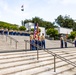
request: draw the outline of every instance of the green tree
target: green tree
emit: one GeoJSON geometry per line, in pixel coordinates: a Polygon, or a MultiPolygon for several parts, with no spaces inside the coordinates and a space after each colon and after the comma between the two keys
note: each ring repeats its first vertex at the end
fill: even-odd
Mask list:
{"type": "Polygon", "coordinates": [[[34,31],[34,28],[31,28],[31,31],[34,31]]]}
{"type": "Polygon", "coordinates": [[[49,34],[51,38],[52,36],[55,40],[56,36],[58,36],[58,31],[57,30],[53,28],[49,28],[50,29],[47,29],[46,33],[48,36],[49,34]]]}
{"type": "Polygon", "coordinates": [[[62,27],[71,28],[74,30],[76,30],[76,24],[72,18],[69,17],[71,16],[64,16],[64,17],[61,15],[60,14],[57,18],[56,20],[55,18],[55,22],[62,27]]]}
{"type": "Polygon", "coordinates": [[[55,22],[62,27],[63,27],[64,19],[62,15],[60,15],[56,18],[58,19],[55,19],[55,22]]]}
{"type": "Polygon", "coordinates": [[[69,36],[69,38],[74,39],[76,35],[76,31],[75,31],[71,32],[71,34],[69,36]]]}
{"type": "Polygon", "coordinates": [[[33,18],[31,19],[33,20],[28,19],[30,20],[25,19],[27,20],[24,20],[24,24],[29,23],[27,22],[38,23],[39,26],[41,27],[45,27],[45,29],[52,28],[50,27],[54,28],[54,24],[50,22],[46,21],[45,22],[42,18],[37,17],[33,18]]]}
{"type": "Polygon", "coordinates": [[[9,28],[10,31],[11,29],[14,30],[18,30],[18,27],[16,26],[11,25],[9,28]]]}
{"type": "Polygon", "coordinates": [[[25,26],[20,26],[19,29],[21,31],[25,31],[26,30],[25,26]]]}
{"type": "MultiPolygon", "coordinates": [[[[30,28],[32,29],[30,30],[34,32],[34,28],[30,28]]],[[[41,32],[41,29],[39,27],[39,32],[41,32]]]]}
{"type": "Polygon", "coordinates": [[[73,26],[73,30],[76,31],[76,21],[73,26]]]}
{"type": "Polygon", "coordinates": [[[18,30],[18,25],[14,24],[11,24],[6,22],[0,21],[0,28],[2,28],[10,30],[10,29],[14,30],[18,30]]]}
{"type": "Polygon", "coordinates": [[[24,22],[24,25],[29,22],[32,22],[32,20],[28,19],[26,19],[22,22],[24,22]]]}
{"type": "Polygon", "coordinates": [[[3,27],[5,30],[7,28],[8,30],[9,25],[8,24],[4,24],[3,27]]]}

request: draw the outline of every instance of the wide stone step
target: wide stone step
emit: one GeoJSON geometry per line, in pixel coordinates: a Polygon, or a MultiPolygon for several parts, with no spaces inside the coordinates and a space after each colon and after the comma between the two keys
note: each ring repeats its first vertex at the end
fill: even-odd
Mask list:
{"type": "MultiPolygon", "coordinates": [[[[6,75],[9,75],[9,74],[15,75],[15,74],[18,74],[18,71],[21,75],[26,74],[26,75],[37,75],[41,73],[48,72],[48,71],[52,71],[53,70],[53,67],[54,65],[52,64],[50,65],[50,62],[49,65],[44,65],[45,64],[41,65],[41,66],[37,67],[36,66],[31,68],[30,64],[29,66],[23,66],[24,68],[23,70],[20,70],[21,68],[20,66],[16,67],[17,70],[11,72],[6,74],[6,75]],[[25,69],[25,67],[30,67],[29,69],[25,69]],[[17,70],[19,70],[17,71],[17,70]],[[20,67],[20,68],[19,68],[20,67]],[[36,67],[36,68],[35,68],[36,67]]],[[[58,65],[56,68],[61,68],[62,67],[61,72],[62,70],[65,67],[65,69],[70,69],[70,68],[74,68],[68,64],[64,62],[59,62],[58,65]],[[68,67],[69,66],[69,67],[68,67]]],[[[61,71],[57,71],[57,73],[61,71]]]]}
{"type": "MultiPolygon", "coordinates": [[[[12,67],[16,66],[25,65],[31,64],[35,63],[33,64],[40,62],[46,62],[44,61],[48,62],[51,61],[52,62],[53,61],[53,57],[51,58],[50,58],[38,61],[38,62],[35,60],[34,61],[30,60],[26,61],[27,60],[18,60],[5,63],[2,64],[2,66],[0,66],[0,69],[3,69],[12,67]],[[14,62],[14,63],[13,64],[13,62],[14,62]],[[7,66],[7,64],[8,64],[8,65],[7,66]],[[12,65],[13,66],[11,66],[11,65],[12,65]]],[[[69,60],[72,59],[72,60],[76,58],[76,57],[70,57],[69,60]]],[[[60,61],[59,61],[57,62],[62,62],[60,61]]],[[[57,60],[59,60],[58,58],[57,60]]]]}
{"type": "MultiPolygon", "coordinates": [[[[30,58],[30,55],[32,57],[32,56],[36,56],[36,54],[34,54],[35,52],[34,53],[32,52],[33,54],[30,54],[29,53],[27,54],[27,53],[19,53],[20,54],[10,53],[10,54],[7,53],[7,54],[0,55],[0,61],[3,61],[4,62],[5,59],[9,59],[6,61],[11,60],[13,58],[14,59],[15,58],[16,59],[16,58],[19,58],[22,57],[22,58],[27,57],[29,59],[30,58]],[[8,55],[10,55],[9,57],[8,55]]],[[[63,55],[64,57],[67,57],[68,60],[68,57],[70,58],[71,55],[72,57],[76,57],[76,56],[74,56],[75,54],[72,55],[71,53],[70,55],[63,55]]],[[[49,56],[46,56],[46,53],[39,53],[39,56],[41,55],[42,56],[43,55],[43,57],[47,57],[48,58],[49,56]],[[45,56],[44,56],[45,55],[45,56]]],[[[32,58],[31,59],[35,58],[35,57],[32,58]]],[[[31,52],[30,52],[31,53],[31,52]]],[[[27,59],[26,59],[27,60],[27,59]]]]}
{"type": "MultiPolygon", "coordinates": [[[[25,64],[25,61],[28,65],[30,61],[30,65],[32,63],[36,63],[36,61],[34,62],[35,61],[32,62],[33,59],[34,61],[33,57],[31,60],[29,57],[28,61],[25,60],[27,60],[25,56],[24,58],[20,58],[16,59],[18,58],[12,59],[1,60],[3,61],[0,60],[0,64],[4,64],[4,65],[3,69],[6,65],[7,64],[11,63],[10,64],[9,66],[11,66],[11,65],[14,61],[14,64],[18,62],[24,62],[25,64]]],[[[48,58],[43,58],[41,59],[40,57],[40,61],[51,61],[49,60],[53,61],[53,57],[46,57],[48,58]]],[[[76,58],[75,56],[73,57],[68,56],[68,58],[69,60],[74,59],[76,58]]],[[[2,68],[2,67],[1,66],[1,68],[2,68]]]]}
{"type": "MultiPolygon", "coordinates": [[[[13,65],[13,66],[9,67],[9,63],[8,66],[6,66],[6,68],[5,68],[7,70],[14,67],[14,66],[15,68],[19,66],[22,66],[22,67],[27,64],[23,64],[23,66],[22,65],[21,63],[23,63],[24,62],[25,63],[25,61],[23,61],[18,63],[17,61],[14,65],[12,64],[11,65],[13,65]],[[18,64],[21,64],[21,65],[18,65],[18,64]],[[17,64],[16,66],[15,64],[17,64]]],[[[52,58],[52,61],[51,61],[53,65],[53,58],[52,58]]],[[[34,68],[36,67],[36,68],[38,68],[36,67],[36,63],[34,64],[35,66],[34,68]]],[[[44,61],[44,63],[47,63],[48,65],[49,63],[47,63],[47,61],[46,62],[44,61]]],[[[6,63],[4,66],[7,65],[6,63]]],[[[30,61],[28,61],[29,63],[30,61]]],[[[32,64],[30,64],[32,66],[32,64]]],[[[1,71],[2,74],[2,71],[1,71]]],[[[45,56],[46,57],[46,55],[45,56]]],[[[58,60],[60,60],[58,59],[58,60]]],[[[45,65],[46,66],[46,64],[45,65]]],[[[49,57],[50,57],[50,56],[49,57]]],[[[72,58],[73,59],[73,58],[72,58]]],[[[43,63],[42,63],[43,64],[43,63]]],[[[51,64],[51,63],[50,64],[51,64]]],[[[40,64],[39,64],[40,65],[40,64]]],[[[28,65],[27,65],[28,66],[28,65]]],[[[44,65],[43,65],[44,66],[44,65]]],[[[6,72],[7,72],[7,71],[6,72]]]]}
{"type": "MultiPolygon", "coordinates": [[[[76,68],[72,67],[67,69],[66,67],[65,69],[59,68],[60,69],[60,73],[59,71],[58,73],[53,71],[54,70],[50,71],[49,70],[46,72],[41,73],[37,74],[34,75],[74,75],[76,74],[76,68]],[[62,71],[61,72],[61,70],[62,70],[62,71]]],[[[33,75],[35,74],[31,74],[33,75]]],[[[63,66],[63,68],[64,68],[64,67],[63,66]]],[[[56,68],[56,70],[57,70],[57,69],[56,68]]],[[[21,75],[22,75],[22,74],[21,73],[21,75]]]]}

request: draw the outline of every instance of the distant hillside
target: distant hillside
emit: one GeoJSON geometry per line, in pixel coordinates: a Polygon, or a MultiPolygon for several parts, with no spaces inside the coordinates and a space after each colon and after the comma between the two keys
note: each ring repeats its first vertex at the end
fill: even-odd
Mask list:
{"type": "Polygon", "coordinates": [[[2,28],[10,30],[10,29],[17,30],[18,30],[19,26],[15,24],[8,23],[6,22],[0,21],[0,30],[2,28]]]}

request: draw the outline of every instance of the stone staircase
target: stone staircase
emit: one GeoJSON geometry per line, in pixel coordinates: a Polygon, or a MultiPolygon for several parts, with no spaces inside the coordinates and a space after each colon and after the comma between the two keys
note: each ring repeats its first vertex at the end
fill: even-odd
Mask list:
{"type": "MultiPolygon", "coordinates": [[[[76,75],[76,67],[73,66],[58,58],[56,58],[56,72],[54,72],[54,57],[50,54],[49,54],[43,50],[39,50],[39,60],[37,60],[37,51],[30,51],[14,52],[0,53],[0,75],[68,75],[66,74],[71,75],[76,75]]],[[[57,50],[59,49],[52,50],[48,50],[51,51],[71,61],[75,63],[76,63],[76,48],[66,48],[65,50],[63,49],[57,50]]]]}
{"type": "MultiPolygon", "coordinates": [[[[16,42],[15,41],[11,39],[7,36],[7,40],[6,41],[6,36],[4,35],[0,35],[0,51],[1,51],[5,50],[3,51],[8,50],[25,50],[25,44],[24,40],[27,39],[25,40],[29,40],[29,37],[27,36],[9,36],[16,40],[18,41],[17,44],[17,49],[16,46],[16,42]]],[[[27,43],[27,49],[30,49],[30,45],[31,44],[27,43]]]]}
{"type": "MultiPolygon", "coordinates": [[[[37,52],[36,50],[32,51],[19,51],[21,48],[21,50],[25,50],[25,45],[24,47],[25,43],[24,40],[29,40],[29,37],[23,36],[10,36],[13,38],[17,40],[18,42],[18,46],[17,50],[15,47],[15,43],[13,40],[11,45],[10,43],[10,40],[7,36],[7,42],[6,40],[6,36],[4,36],[0,35],[0,75],[68,75],[66,74],[71,75],[76,75],[76,67],[72,66],[72,65],[67,63],[67,62],[60,60],[62,59],[56,58],[56,72],[54,72],[54,56],[53,56],[45,51],[47,51],[48,50],[43,51],[45,50],[39,50],[39,60],[37,60],[37,52]],[[14,51],[14,52],[11,51],[15,50],[14,51]],[[2,52],[3,51],[5,52],[2,52]]],[[[66,59],[71,61],[72,62],[76,64],[76,48],[66,48],[54,49],[50,49],[50,47],[52,48],[56,47],[60,47],[60,41],[54,41],[50,40],[52,41],[46,39],[46,47],[47,47],[49,52],[51,51],[61,56],[62,57],[66,58],[66,59]]],[[[69,43],[68,45],[69,47],[73,47],[72,44],[69,43]]],[[[29,49],[29,44],[28,42],[27,49],[29,49]]]]}
{"type": "Polygon", "coordinates": [[[10,45],[10,44],[5,41],[5,37],[2,35],[0,35],[0,51],[12,50],[16,49],[10,45]]]}
{"type": "MultiPolygon", "coordinates": [[[[18,41],[17,44],[17,49],[16,47],[16,43],[13,39],[12,41],[8,36],[6,41],[6,36],[4,35],[0,35],[0,50],[25,50],[25,44],[24,40],[28,40],[31,39],[27,36],[15,36],[11,35],[10,37],[11,37],[18,41]]],[[[47,40],[46,38],[45,42],[46,40],[46,48],[60,48],[60,41],[58,40],[47,40]]],[[[70,43],[68,43],[68,47],[73,47],[75,46],[70,43]]],[[[30,45],[31,44],[27,43],[27,49],[30,49],[30,45]]]]}
{"type": "MultiPolygon", "coordinates": [[[[25,44],[24,40],[29,40],[31,39],[27,36],[10,36],[13,38],[17,40],[18,41],[18,45],[17,49],[19,50],[20,49],[25,49],[25,44]]],[[[49,40],[45,39],[46,43],[46,48],[60,48],[60,41],[58,40],[49,40]]],[[[67,42],[68,47],[74,47],[74,45],[72,44],[67,42]]],[[[27,43],[27,49],[30,49],[30,45],[31,44],[27,43]]],[[[14,47],[15,43],[13,43],[13,41],[11,46],[14,47]]],[[[10,43],[10,39],[8,39],[8,43],[10,43]]]]}
{"type": "MultiPolygon", "coordinates": [[[[25,49],[25,41],[23,40],[30,40],[30,37],[28,36],[10,36],[13,38],[17,40],[18,41],[18,45],[17,50],[24,49],[25,49]]],[[[27,49],[30,49],[30,45],[31,44],[27,43],[27,49]]],[[[13,43],[12,45],[14,45],[13,43]]]]}

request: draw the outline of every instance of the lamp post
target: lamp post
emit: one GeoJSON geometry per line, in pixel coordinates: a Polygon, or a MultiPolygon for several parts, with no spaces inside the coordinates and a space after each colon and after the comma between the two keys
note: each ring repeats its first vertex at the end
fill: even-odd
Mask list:
{"type": "MultiPolygon", "coordinates": [[[[23,13],[24,9],[24,5],[21,6],[21,10],[23,13]]],[[[24,23],[22,19],[21,23],[23,27],[24,25],[24,23]]]]}

